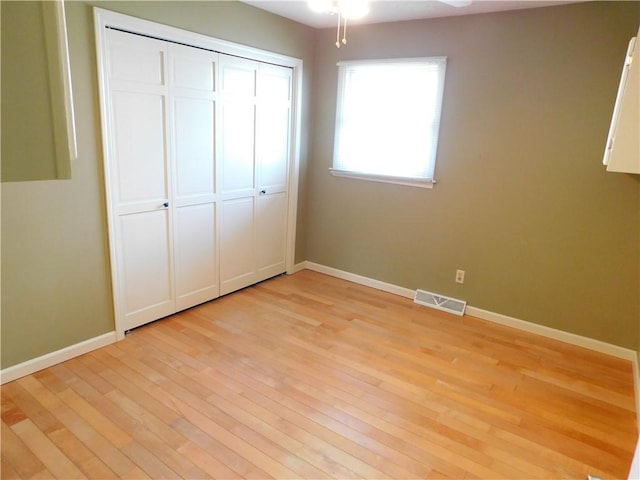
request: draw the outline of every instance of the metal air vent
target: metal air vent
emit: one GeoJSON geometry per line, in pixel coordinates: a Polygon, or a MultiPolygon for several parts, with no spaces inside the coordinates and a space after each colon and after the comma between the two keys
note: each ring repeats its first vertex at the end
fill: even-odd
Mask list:
{"type": "Polygon", "coordinates": [[[415,303],[441,310],[461,316],[464,315],[466,307],[466,301],[452,298],[418,289],[415,294],[414,301],[415,303]]]}

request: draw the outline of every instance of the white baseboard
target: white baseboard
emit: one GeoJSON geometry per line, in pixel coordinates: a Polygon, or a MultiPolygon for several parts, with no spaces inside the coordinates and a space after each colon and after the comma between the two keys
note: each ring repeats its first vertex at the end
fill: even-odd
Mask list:
{"type": "Polygon", "coordinates": [[[307,269],[332,276],[338,278],[356,283],[373,288],[391,293],[404,297],[413,299],[415,291],[409,289],[366,277],[311,262],[307,261],[297,265],[304,265],[302,269],[306,268],[307,269]]]}
{"type": "Polygon", "coordinates": [[[485,320],[524,331],[585,348],[619,358],[631,361],[637,360],[636,351],[583,336],[522,320],[470,306],[467,305],[466,314],[485,320]]]}
{"type": "Polygon", "coordinates": [[[310,262],[304,261],[296,264],[294,264],[293,269],[291,273],[294,274],[302,270],[307,269],[307,264],[310,262]]]}
{"type": "Polygon", "coordinates": [[[102,347],[116,342],[116,332],[114,331],[84,341],[27,361],[7,368],[0,371],[0,384],[4,384],[30,374],[76,357],[102,347]]]}
{"type": "MultiPolygon", "coordinates": [[[[540,325],[467,305],[465,314],[510,327],[585,348],[622,359],[631,361],[633,366],[636,403],[636,416],[640,430],[640,370],[636,351],[587,337],[540,325]]],[[[408,298],[414,298],[415,291],[410,289],[390,284],[377,280],[307,261],[296,265],[295,271],[307,269],[402,296],[408,298]]]]}

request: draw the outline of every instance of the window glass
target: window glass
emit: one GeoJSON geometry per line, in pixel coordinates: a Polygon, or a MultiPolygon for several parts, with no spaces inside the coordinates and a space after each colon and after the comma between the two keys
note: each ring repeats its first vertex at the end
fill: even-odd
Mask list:
{"type": "Polygon", "coordinates": [[[350,62],[339,62],[339,77],[334,156],[332,172],[337,175],[352,176],[401,183],[429,184],[433,183],[446,60],[443,56],[428,58],[350,62]]]}

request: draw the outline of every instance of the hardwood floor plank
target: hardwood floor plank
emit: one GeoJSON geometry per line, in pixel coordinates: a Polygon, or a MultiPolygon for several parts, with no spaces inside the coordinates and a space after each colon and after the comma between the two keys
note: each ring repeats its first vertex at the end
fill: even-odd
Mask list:
{"type": "Polygon", "coordinates": [[[41,430],[28,418],[18,423],[14,424],[11,428],[17,435],[55,477],[68,479],[87,478],[65,454],[53,444],[41,430]]]}
{"type": "MultiPolygon", "coordinates": [[[[37,413],[30,413],[29,417],[68,458],[89,478],[114,478],[114,473],[101,461],[50,412],[62,405],[59,399],[49,391],[33,376],[28,376],[21,379],[16,383],[31,395],[33,399],[37,399],[38,404],[47,409],[47,412],[36,410],[37,413]]],[[[22,405],[29,404],[24,399],[24,394],[22,405]]]]}
{"type": "Polygon", "coordinates": [[[14,468],[11,464],[9,460],[4,455],[0,455],[0,473],[3,479],[9,480],[13,480],[22,478],[18,472],[14,468]]]}
{"type": "MultiPolygon", "coordinates": [[[[111,396],[115,396],[113,387],[107,387],[107,395],[103,395],[93,386],[107,384],[89,370],[79,369],[76,372],[76,379],[70,387],[93,406],[104,412],[108,413],[111,420],[121,428],[127,431],[132,439],[139,444],[143,444],[150,454],[160,459],[167,466],[180,476],[186,478],[202,478],[204,473],[190,462],[186,461],[183,456],[177,453],[175,447],[167,444],[155,432],[150,430],[136,417],[119,408],[118,404],[111,401],[111,396]]],[[[75,361],[66,364],[70,371],[74,371],[75,361]]],[[[179,446],[186,440],[183,440],[179,446]]]]}
{"type": "MultiPolygon", "coordinates": [[[[251,388],[243,395],[271,411],[277,411],[286,422],[279,426],[292,435],[296,434],[301,436],[307,445],[314,445],[325,454],[342,462],[346,462],[346,458],[340,450],[350,453],[357,461],[367,461],[373,463],[377,462],[377,455],[366,448],[371,439],[367,438],[362,442],[357,432],[352,430],[347,437],[330,427],[336,424],[325,416],[314,412],[304,405],[294,399],[288,397],[280,391],[271,389],[263,383],[253,378],[251,373],[228,365],[223,370],[224,374],[231,374],[235,378],[251,388]],[[370,458],[373,453],[374,459],[370,458]]],[[[423,464],[423,468],[430,468],[433,462],[437,463],[437,459],[431,459],[422,452],[416,453],[409,447],[417,458],[416,461],[423,464]]],[[[465,472],[455,466],[449,465],[453,478],[461,478],[465,472]]],[[[352,471],[357,471],[357,466],[350,463],[345,463],[352,471]]]]}
{"type": "MultiPolygon", "coordinates": [[[[407,476],[411,474],[407,471],[400,473],[399,474],[400,470],[396,472],[398,476],[407,476]]],[[[387,452],[386,450],[382,449],[381,448],[381,453],[382,451],[383,455],[394,450],[390,450],[387,452]]],[[[368,439],[364,442],[368,444],[368,447],[371,447],[371,443],[368,439]]],[[[218,405],[218,401],[215,401],[216,405],[218,405]]],[[[400,456],[400,454],[396,452],[396,455],[400,456]]],[[[387,468],[391,468],[388,464],[387,468]]],[[[387,472],[387,476],[391,473],[387,472]]]]}
{"type": "Polygon", "coordinates": [[[289,276],[281,276],[131,331],[122,341],[4,385],[2,391],[2,478],[311,478],[537,479],[601,477],[626,478],[637,438],[632,363],[469,316],[459,317],[417,305],[408,299],[310,271],[289,276]]]}
{"type": "Polygon", "coordinates": [[[183,402],[176,400],[176,406],[182,413],[185,418],[198,425],[207,433],[231,450],[236,452],[262,470],[277,478],[297,478],[300,476],[287,467],[284,462],[285,458],[273,459],[245,439],[219,425],[207,416],[183,402]]]}
{"type": "Polygon", "coordinates": [[[178,451],[186,457],[207,474],[213,478],[234,478],[239,475],[214,457],[210,455],[203,449],[191,442],[190,442],[178,448],[178,451]]]}
{"type": "Polygon", "coordinates": [[[175,406],[173,398],[164,392],[146,377],[141,375],[130,367],[134,361],[130,358],[125,365],[119,358],[121,353],[116,348],[93,352],[94,357],[99,358],[109,367],[109,376],[127,379],[127,383],[133,383],[140,386],[165,408],[172,412],[168,417],[162,417],[171,427],[225,465],[237,475],[242,476],[256,467],[241,457],[235,452],[211,437],[197,426],[191,423],[183,417],[175,406]]]}
{"type": "MultiPolygon", "coordinates": [[[[275,444],[287,450],[289,454],[296,453],[299,457],[301,444],[290,444],[291,438],[283,439],[275,429],[269,429],[260,419],[254,418],[247,412],[236,409],[233,404],[225,403],[224,398],[215,393],[225,389],[223,385],[219,384],[214,388],[210,385],[202,391],[207,401],[221,411],[229,416],[229,420],[219,419],[253,444],[272,457],[281,457],[287,453],[264,441],[265,438],[269,438],[275,444]],[[238,422],[237,426],[230,425],[229,421],[238,422]],[[255,434],[261,434],[262,438],[255,434]],[[248,428],[243,428],[241,424],[248,428]]],[[[161,369],[167,377],[182,385],[190,392],[198,391],[198,383],[194,381],[187,381],[190,377],[201,378],[199,372],[179,364],[175,358],[169,358],[163,349],[154,351],[156,356],[147,365],[155,364],[160,366],[164,361],[172,364],[172,369],[165,368],[161,369]],[[184,375],[188,378],[180,378],[178,372],[184,375]]],[[[297,461],[289,467],[303,477],[321,478],[327,474],[307,464],[297,461]]],[[[165,349],[171,349],[167,345],[165,349]]],[[[179,351],[173,353],[179,355],[179,351]]]]}
{"type": "Polygon", "coordinates": [[[137,442],[130,442],[122,448],[122,451],[143,471],[151,478],[175,479],[182,478],[180,475],[171,469],[161,460],[137,442]]]}
{"type": "MultiPolygon", "coordinates": [[[[173,374],[172,370],[162,366],[162,362],[150,362],[128,360],[129,364],[138,371],[153,375],[162,386],[153,390],[163,396],[186,419],[196,424],[215,439],[233,451],[242,452],[243,456],[256,466],[277,477],[295,478],[300,476],[285,466],[274,461],[259,448],[255,448],[253,444],[260,441],[252,432],[232,429],[228,420],[222,416],[211,406],[181,386],[164,380],[168,379],[163,373],[184,383],[185,379],[173,374]]],[[[287,456],[281,452],[276,456],[284,462],[290,461],[287,456]]],[[[261,442],[260,446],[264,449],[270,448],[269,443],[261,442]]]]}
{"type": "MultiPolygon", "coordinates": [[[[22,478],[29,478],[46,469],[43,463],[30,448],[11,428],[8,424],[2,421],[0,434],[3,462],[8,462],[16,473],[22,478]]],[[[21,421],[27,421],[25,416],[21,421]]]]}
{"type": "MultiPolygon", "coordinates": [[[[28,417],[27,416],[22,409],[17,406],[8,395],[2,395],[2,421],[7,425],[11,426],[24,420],[28,417]]],[[[6,392],[6,388],[11,388],[9,383],[8,387],[4,387],[6,392]]]]}
{"type": "Polygon", "coordinates": [[[122,448],[132,441],[131,436],[110,420],[106,415],[99,411],[92,405],[85,400],[72,389],[68,389],[58,394],[63,401],[98,432],[101,434],[117,448],[122,448]]]}
{"type": "Polygon", "coordinates": [[[57,478],[50,472],[46,469],[44,469],[32,477],[30,478],[32,479],[53,480],[57,478]]]}
{"type": "Polygon", "coordinates": [[[106,439],[72,409],[66,405],[60,405],[53,413],[76,437],[118,476],[121,476],[133,470],[135,466],[122,452],[106,439]]]}
{"type": "Polygon", "coordinates": [[[120,478],[132,480],[146,479],[150,479],[153,478],[146,474],[141,468],[136,466],[130,471],[120,477],[120,478]]]}

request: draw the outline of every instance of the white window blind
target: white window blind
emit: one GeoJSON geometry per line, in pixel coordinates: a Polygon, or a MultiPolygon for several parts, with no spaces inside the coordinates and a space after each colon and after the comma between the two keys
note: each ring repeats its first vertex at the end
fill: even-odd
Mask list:
{"type": "Polygon", "coordinates": [[[338,63],[338,92],[334,155],[332,174],[337,175],[415,185],[429,186],[433,183],[446,64],[446,57],[421,58],[342,62],[338,63]]]}

